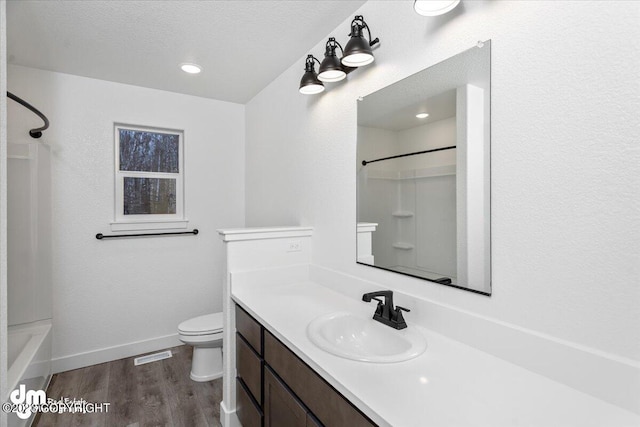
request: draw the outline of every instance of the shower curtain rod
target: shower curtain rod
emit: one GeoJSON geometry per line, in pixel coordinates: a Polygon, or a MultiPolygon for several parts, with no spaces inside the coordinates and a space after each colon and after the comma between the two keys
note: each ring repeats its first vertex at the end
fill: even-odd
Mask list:
{"type": "Polygon", "coordinates": [[[37,109],[27,102],[8,91],[7,92],[7,97],[11,99],[25,107],[34,113],[44,121],[44,125],[39,128],[35,128],[29,131],[30,136],[33,138],[40,138],[42,135],[42,131],[46,130],[49,126],[49,121],[46,116],[37,109]]]}
{"type": "Polygon", "coordinates": [[[362,165],[365,166],[369,163],[372,163],[392,159],[410,156],[429,153],[446,150],[453,149],[457,146],[447,146],[449,147],[444,147],[428,150],[422,151],[403,154],[387,157],[377,159],[368,161],[364,160],[362,161],[362,165]]]}

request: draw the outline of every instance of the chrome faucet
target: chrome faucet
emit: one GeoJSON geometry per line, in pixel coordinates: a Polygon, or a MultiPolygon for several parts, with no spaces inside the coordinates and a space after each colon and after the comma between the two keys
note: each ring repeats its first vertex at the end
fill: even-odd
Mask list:
{"type": "Polygon", "coordinates": [[[403,307],[397,306],[394,307],[393,300],[393,291],[389,290],[382,290],[384,291],[379,291],[367,293],[362,296],[362,300],[366,302],[371,302],[372,299],[378,301],[377,307],[373,317],[373,319],[398,330],[408,327],[402,315],[402,311],[409,312],[410,310],[403,307]],[[375,297],[384,297],[384,302],[380,299],[375,297]]]}

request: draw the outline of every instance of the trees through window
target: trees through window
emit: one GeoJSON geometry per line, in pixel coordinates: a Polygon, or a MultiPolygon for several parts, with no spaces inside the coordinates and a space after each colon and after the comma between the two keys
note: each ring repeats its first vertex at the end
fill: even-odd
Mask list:
{"type": "Polygon", "coordinates": [[[116,145],[116,221],[172,219],[183,219],[183,132],[115,125],[116,145]]]}

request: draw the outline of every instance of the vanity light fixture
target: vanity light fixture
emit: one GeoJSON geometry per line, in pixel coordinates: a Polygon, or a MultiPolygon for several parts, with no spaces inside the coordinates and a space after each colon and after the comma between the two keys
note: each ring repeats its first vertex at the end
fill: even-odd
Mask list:
{"type": "Polygon", "coordinates": [[[425,16],[436,16],[445,14],[454,9],[460,2],[460,0],[414,0],[414,10],[419,14],[425,16]]]}
{"type": "Polygon", "coordinates": [[[323,83],[318,79],[318,75],[315,71],[315,66],[314,61],[317,61],[320,65],[320,61],[312,55],[308,54],[305,63],[305,72],[301,80],[299,89],[300,93],[309,95],[313,94],[317,94],[325,90],[323,83]]]}
{"type": "Polygon", "coordinates": [[[201,73],[202,69],[199,65],[192,63],[182,63],[184,64],[180,64],[180,68],[185,72],[189,74],[196,74],[201,73]]]}
{"type": "Polygon", "coordinates": [[[351,24],[351,31],[349,35],[351,37],[344,49],[344,55],[341,61],[343,65],[350,67],[358,67],[367,65],[374,61],[374,58],[371,47],[380,42],[378,38],[368,41],[362,34],[363,31],[366,27],[370,40],[371,36],[370,28],[364,20],[362,15],[356,15],[351,24]]]}
{"type": "Polygon", "coordinates": [[[424,119],[430,116],[429,115],[428,113],[420,113],[416,114],[416,116],[418,119],[424,119]]]}
{"type": "Polygon", "coordinates": [[[344,48],[333,36],[326,41],[324,58],[322,62],[312,55],[308,53],[305,63],[305,72],[300,82],[299,89],[300,93],[309,95],[321,93],[325,88],[323,82],[337,82],[343,80],[347,75],[358,67],[372,63],[374,59],[371,47],[380,42],[378,37],[371,41],[364,37],[363,32],[365,27],[371,40],[371,32],[362,15],[356,15],[351,24],[350,39],[344,48]],[[315,60],[319,65],[318,73],[315,72],[315,60]],[[338,59],[337,51],[338,47],[343,57],[338,59]]]}
{"type": "Polygon", "coordinates": [[[343,80],[347,74],[354,70],[355,68],[344,66],[339,58],[337,57],[336,50],[339,47],[344,56],[344,51],[341,45],[336,41],[334,37],[330,37],[327,42],[326,45],[324,58],[319,68],[318,79],[324,82],[335,82],[343,80]]]}

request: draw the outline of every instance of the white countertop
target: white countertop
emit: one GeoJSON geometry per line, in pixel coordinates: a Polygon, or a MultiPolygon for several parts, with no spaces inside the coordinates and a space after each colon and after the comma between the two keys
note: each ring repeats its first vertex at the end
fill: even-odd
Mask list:
{"type": "Polygon", "coordinates": [[[404,315],[410,328],[417,328],[426,336],[428,346],[425,353],[415,359],[400,363],[382,364],[352,361],[335,356],[316,347],[306,336],[307,324],[316,317],[338,311],[348,311],[358,314],[373,315],[375,305],[352,299],[323,286],[308,281],[291,284],[262,285],[234,284],[232,288],[232,298],[354,404],[380,426],[438,426],[509,426],[580,426],[640,426],[640,417],[630,412],[461,343],[411,323],[411,313],[404,315]]]}

